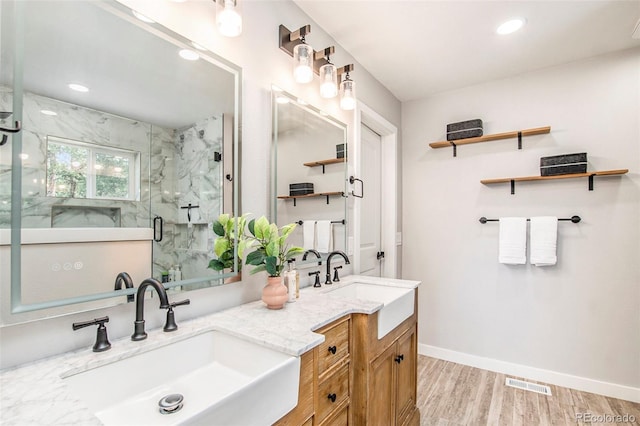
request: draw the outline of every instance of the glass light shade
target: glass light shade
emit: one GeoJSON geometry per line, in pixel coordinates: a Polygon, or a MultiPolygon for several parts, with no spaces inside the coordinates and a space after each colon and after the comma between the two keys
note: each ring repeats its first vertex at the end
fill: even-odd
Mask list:
{"type": "Polygon", "coordinates": [[[351,110],[355,109],[356,101],[355,82],[348,79],[344,79],[340,84],[340,108],[344,110],[351,110]]]}
{"type": "Polygon", "coordinates": [[[320,93],[321,97],[326,98],[332,98],[338,95],[337,77],[337,70],[334,64],[328,63],[320,67],[319,71],[320,77],[320,93]]]}
{"type": "Polygon", "coordinates": [[[242,30],[242,18],[238,10],[236,0],[223,0],[221,5],[220,0],[216,0],[216,21],[219,31],[223,36],[230,37],[235,37],[241,34],[242,30]]]}
{"type": "Polygon", "coordinates": [[[314,53],[313,49],[309,44],[302,43],[295,46],[293,50],[293,70],[294,80],[298,83],[310,83],[313,79],[313,61],[314,53]]]}

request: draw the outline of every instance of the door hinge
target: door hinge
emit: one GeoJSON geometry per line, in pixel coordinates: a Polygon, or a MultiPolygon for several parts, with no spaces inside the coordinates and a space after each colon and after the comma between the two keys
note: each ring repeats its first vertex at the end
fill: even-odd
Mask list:
{"type": "Polygon", "coordinates": [[[384,251],[379,251],[377,254],[377,260],[384,259],[385,257],[385,255],[384,251]]]}

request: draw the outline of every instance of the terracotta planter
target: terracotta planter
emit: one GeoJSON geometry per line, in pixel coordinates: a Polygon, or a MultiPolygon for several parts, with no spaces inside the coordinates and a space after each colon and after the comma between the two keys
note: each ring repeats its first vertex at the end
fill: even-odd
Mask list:
{"type": "Polygon", "coordinates": [[[242,281],[242,273],[241,271],[236,274],[236,275],[225,279],[224,282],[226,284],[242,281]]]}
{"type": "Polygon", "coordinates": [[[267,277],[267,285],[263,288],[262,295],[262,301],[266,304],[268,309],[282,309],[287,301],[288,299],[288,291],[283,282],[283,277],[267,277]]]}

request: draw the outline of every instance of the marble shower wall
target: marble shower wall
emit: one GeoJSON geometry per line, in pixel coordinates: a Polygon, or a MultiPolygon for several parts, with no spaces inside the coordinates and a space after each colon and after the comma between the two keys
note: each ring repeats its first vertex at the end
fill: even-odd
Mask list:
{"type": "MultiPolygon", "coordinates": [[[[222,162],[215,161],[215,152],[222,153],[222,114],[207,118],[180,129],[169,129],[147,123],[132,120],[25,92],[23,118],[23,152],[29,156],[23,162],[22,228],[50,228],[55,220],[55,226],[66,227],[92,226],[113,227],[151,227],[155,216],[161,216],[164,221],[162,241],[153,243],[153,276],[160,279],[161,273],[177,265],[181,266],[183,279],[218,275],[215,271],[207,269],[215,237],[210,224],[222,211],[222,162]],[[140,152],[140,201],[132,201],[50,197],[46,195],[46,162],[47,136],[51,136],[140,152]],[[190,221],[186,209],[179,208],[189,204],[193,205],[190,221]],[[57,116],[42,115],[41,110],[55,111],[57,116]]],[[[7,143],[0,152],[0,228],[10,228],[11,164],[11,144],[7,143]]],[[[0,86],[0,110],[11,110],[12,92],[0,86]]],[[[11,116],[3,123],[9,126],[11,116]]]]}
{"type": "Polygon", "coordinates": [[[154,134],[154,142],[152,156],[152,214],[162,216],[164,221],[164,235],[162,241],[154,243],[154,260],[153,271],[154,277],[160,278],[162,271],[167,271],[173,266],[180,265],[183,279],[217,275],[218,273],[207,268],[212,253],[215,236],[212,231],[211,224],[222,211],[222,161],[215,161],[215,152],[222,153],[222,114],[198,121],[193,125],[173,131],[154,134]],[[189,216],[189,204],[197,207],[191,207],[189,216]],[[159,139],[162,144],[155,144],[159,139]]]}
{"type": "MultiPolygon", "coordinates": [[[[149,162],[152,125],[132,120],[25,92],[23,99],[23,110],[22,151],[27,157],[23,160],[22,187],[22,228],[51,228],[55,217],[56,226],[150,227],[149,204],[150,200],[149,183],[149,162]],[[52,136],[99,145],[140,152],[140,195],[138,201],[48,197],[46,187],[47,136],[52,136]],[[40,110],[56,111],[56,116],[43,115],[40,110]]],[[[0,211],[0,228],[10,228],[10,207],[5,197],[11,194],[10,168],[11,151],[8,143],[3,147],[0,165],[0,193],[2,197],[0,211]]],[[[7,90],[0,92],[0,107],[4,110],[10,110],[11,93],[7,90]]]]}

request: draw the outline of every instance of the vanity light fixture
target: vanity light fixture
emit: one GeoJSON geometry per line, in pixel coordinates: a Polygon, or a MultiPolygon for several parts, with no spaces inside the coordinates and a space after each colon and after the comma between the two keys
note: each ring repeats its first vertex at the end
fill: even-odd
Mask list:
{"type": "Polygon", "coordinates": [[[242,30],[242,18],[239,12],[238,1],[240,0],[214,0],[216,4],[216,21],[219,32],[224,36],[229,37],[235,37],[241,34],[242,30]]]}
{"type": "Polygon", "coordinates": [[[335,65],[330,62],[330,55],[329,51],[333,51],[333,45],[332,47],[325,49],[325,57],[326,63],[319,68],[320,82],[320,95],[324,98],[332,98],[338,95],[337,73],[337,69],[335,65]]]}
{"type": "Polygon", "coordinates": [[[338,70],[338,74],[342,76],[339,92],[340,92],[340,108],[344,110],[351,110],[355,109],[356,103],[356,91],[355,82],[350,79],[350,73],[354,68],[353,64],[348,64],[338,70]]]}
{"type": "Polygon", "coordinates": [[[517,31],[523,27],[525,20],[520,18],[515,18],[505,22],[498,27],[495,31],[500,35],[505,35],[510,34],[517,31]]]}
{"type": "Polygon", "coordinates": [[[310,83],[313,79],[313,66],[315,53],[312,47],[305,42],[305,36],[311,32],[310,25],[303,26],[297,30],[292,32],[282,25],[279,26],[279,38],[280,48],[293,57],[293,70],[294,80],[298,83],[310,83]]]}

